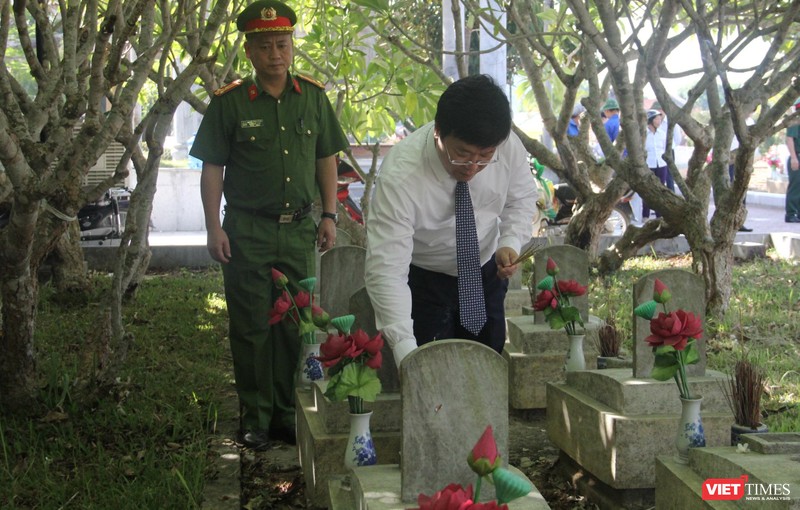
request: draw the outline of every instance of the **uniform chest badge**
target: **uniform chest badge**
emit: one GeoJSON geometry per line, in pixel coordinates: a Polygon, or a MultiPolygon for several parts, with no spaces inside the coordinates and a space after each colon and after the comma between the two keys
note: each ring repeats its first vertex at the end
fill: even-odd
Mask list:
{"type": "Polygon", "coordinates": [[[255,128],[262,127],[263,125],[263,119],[254,119],[250,120],[242,120],[240,124],[242,128],[255,128]]]}

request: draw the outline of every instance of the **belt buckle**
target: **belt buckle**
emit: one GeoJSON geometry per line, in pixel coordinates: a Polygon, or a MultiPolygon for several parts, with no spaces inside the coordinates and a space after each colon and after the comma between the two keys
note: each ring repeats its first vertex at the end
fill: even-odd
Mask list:
{"type": "Polygon", "coordinates": [[[287,214],[280,214],[278,222],[282,224],[287,223],[291,223],[294,219],[294,213],[291,213],[287,214]]]}

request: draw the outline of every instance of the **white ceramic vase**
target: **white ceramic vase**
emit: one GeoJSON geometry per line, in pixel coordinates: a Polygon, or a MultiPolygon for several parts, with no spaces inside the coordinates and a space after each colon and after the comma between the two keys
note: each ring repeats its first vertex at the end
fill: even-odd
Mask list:
{"type": "Polygon", "coordinates": [[[584,339],[585,335],[569,335],[569,351],[568,351],[564,368],[566,372],[573,371],[585,370],[586,366],[583,348],[584,339]]]}
{"type": "Polygon", "coordinates": [[[314,381],[323,379],[324,373],[322,365],[320,361],[316,359],[320,354],[320,344],[316,343],[303,343],[297,372],[296,383],[298,387],[308,387],[314,381]]]}
{"type": "Polygon", "coordinates": [[[373,465],[377,463],[376,453],[370,430],[370,420],[372,413],[371,411],[366,413],[356,414],[350,413],[350,430],[347,445],[344,456],[344,463],[346,467],[352,467],[373,465]]]}
{"type": "Polygon", "coordinates": [[[676,455],[675,460],[682,464],[688,464],[688,452],[690,448],[705,447],[706,444],[701,416],[701,411],[702,397],[690,399],[680,398],[682,404],[681,415],[675,437],[676,455]]]}

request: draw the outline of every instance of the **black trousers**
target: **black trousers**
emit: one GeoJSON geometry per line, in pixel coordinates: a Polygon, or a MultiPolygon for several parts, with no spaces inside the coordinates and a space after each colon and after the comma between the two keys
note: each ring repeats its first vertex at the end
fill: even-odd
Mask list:
{"type": "Polygon", "coordinates": [[[508,287],[508,280],[502,280],[497,277],[497,266],[493,256],[482,268],[482,277],[487,316],[487,322],[477,336],[469,332],[460,325],[458,299],[457,277],[427,270],[411,265],[408,282],[412,297],[412,317],[414,324],[414,332],[418,346],[439,339],[462,339],[473,340],[488,346],[500,354],[503,349],[506,335],[504,302],[508,287]]]}

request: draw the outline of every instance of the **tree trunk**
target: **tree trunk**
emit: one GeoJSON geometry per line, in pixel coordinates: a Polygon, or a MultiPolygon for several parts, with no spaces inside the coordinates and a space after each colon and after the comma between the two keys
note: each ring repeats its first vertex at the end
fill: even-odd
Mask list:
{"type": "Polygon", "coordinates": [[[26,260],[15,264],[0,263],[0,267],[7,277],[0,279],[0,296],[2,307],[2,316],[0,336],[0,405],[13,413],[31,412],[36,395],[36,367],[33,341],[34,321],[37,305],[38,281],[26,260]]]}
{"type": "Polygon", "coordinates": [[[77,221],[73,221],[68,224],[67,230],[59,238],[48,260],[52,267],[54,284],[59,292],[85,292],[89,287],[89,281],[80,244],[80,229],[77,221]]]}

